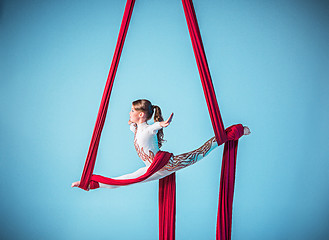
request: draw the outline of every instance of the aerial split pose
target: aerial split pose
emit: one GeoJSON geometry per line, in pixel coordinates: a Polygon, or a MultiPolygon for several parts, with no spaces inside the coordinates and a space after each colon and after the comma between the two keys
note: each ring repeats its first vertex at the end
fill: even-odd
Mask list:
{"type": "Polygon", "coordinates": [[[120,186],[159,179],[158,199],[159,203],[159,240],[175,240],[176,192],[175,171],[190,166],[203,158],[219,145],[224,144],[220,180],[216,232],[216,240],[231,240],[231,234],[233,201],[238,143],[241,136],[250,134],[249,128],[240,124],[233,125],[225,128],[221,116],[208,65],[192,0],[182,0],[186,20],[205,98],[215,137],[210,139],[199,148],[190,152],[178,155],[160,150],[163,140],[163,129],[171,123],[173,114],[165,121],[162,117],[160,108],[151,104],[148,100],[142,99],[133,102],[129,123],[131,130],[135,133],[134,142],[137,153],[146,165],[135,172],[115,178],[109,178],[94,174],[94,169],[97,153],[102,131],[104,125],[112,89],[121,54],[123,48],[134,6],[136,0],[127,0],[115,49],[97,117],[84,167],[80,181],[72,183],[72,187],[78,187],[84,190],[99,188],[115,188],[120,186]],[[154,124],[150,125],[146,122],[151,119],[154,113],[154,124]]]}
{"type": "MultiPolygon", "coordinates": [[[[160,150],[163,142],[163,128],[168,127],[173,118],[173,112],[165,122],[163,118],[160,107],[155,105],[152,105],[150,101],[145,99],[140,99],[133,102],[128,123],[132,132],[134,133],[134,145],[138,155],[146,166],[141,168],[134,172],[117,177],[112,179],[131,179],[136,178],[145,174],[152,163],[155,156],[160,150]],[[151,119],[154,114],[154,124],[149,125],[147,121],[151,119]]],[[[177,155],[172,155],[166,165],[156,172],[151,176],[143,181],[141,182],[146,182],[161,179],[181,169],[191,165],[199,161],[209,154],[214,149],[219,146],[218,145],[215,137],[212,137],[200,147],[192,151],[177,155]]],[[[97,187],[110,189],[119,187],[119,185],[112,185],[99,183],[97,187]]],[[[250,129],[246,126],[244,126],[244,135],[250,134],[250,129]]],[[[79,187],[80,181],[72,183],[72,187],[79,187]]]]}

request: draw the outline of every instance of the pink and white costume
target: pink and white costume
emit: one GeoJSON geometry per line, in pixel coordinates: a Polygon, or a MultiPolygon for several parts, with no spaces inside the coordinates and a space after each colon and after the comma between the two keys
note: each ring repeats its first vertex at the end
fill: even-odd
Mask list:
{"type": "MultiPolygon", "coordinates": [[[[154,157],[159,150],[157,136],[157,132],[162,128],[159,122],[155,122],[153,125],[149,125],[145,122],[140,124],[132,123],[130,126],[131,131],[133,131],[135,135],[134,138],[134,145],[138,155],[142,160],[146,166],[141,168],[134,172],[129,174],[123,175],[113,179],[127,179],[139,177],[145,173],[152,162],[154,157]]],[[[179,155],[174,155],[164,167],[143,182],[146,182],[160,179],[169,175],[174,172],[178,170],[186,167],[195,163],[205,157],[211,150],[215,149],[218,145],[214,136],[198,148],[198,149],[179,155]]],[[[99,182],[100,188],[110,188],[110,189],[119,187],[120,186],[107,185],[99,182]]]]}

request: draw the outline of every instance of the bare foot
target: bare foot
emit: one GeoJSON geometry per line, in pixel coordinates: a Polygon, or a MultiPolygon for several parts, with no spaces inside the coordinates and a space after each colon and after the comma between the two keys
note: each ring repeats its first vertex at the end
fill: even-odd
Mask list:
{"type": "Polygon", "coordinates": [[[244,126],[244,135],[249,135],[251,133],[250,129],[246,126],[244,126]]]}
{"type": "Polygon", "coordinates": [[[72,183],[71,187],[79,187],[80,183],[80,181],[79,181],[72,183]]]}
{"type": "MultiPolygon", "coordinates": [[[[79,187],[80,185],[80,181],[79,181],[72,183],[71,187],[79,187]]],[[[85,190],[88,191],[90,190],[90,184],[89,184],[87,189],[85,190]]]]}

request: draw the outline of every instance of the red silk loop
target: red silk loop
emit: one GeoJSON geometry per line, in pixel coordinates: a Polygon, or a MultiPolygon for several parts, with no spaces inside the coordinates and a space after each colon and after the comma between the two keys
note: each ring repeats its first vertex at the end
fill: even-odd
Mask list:
{"type": "Polygon", "coordinates": [[[229,127],[226,129],[225,130],[228,140],[238,140],[242,135],[243,137],[244,132],[244,128],[242,124],[236,124],[238,125],[233,125],[229,127]]]}
{"type": "Polygon", "coordinates": [[[117,185],[121,186],[128,185],[144,181],[162,168],[166,165],[173,154],[168,152],[162,151],[158,151],[154,158],[152,163],[147,170],[146,173],[136,178],[130,179],[115,179],[102,176],[98,175],[92,175],[91,180],[97,182],[110,185],[117,185]]]}

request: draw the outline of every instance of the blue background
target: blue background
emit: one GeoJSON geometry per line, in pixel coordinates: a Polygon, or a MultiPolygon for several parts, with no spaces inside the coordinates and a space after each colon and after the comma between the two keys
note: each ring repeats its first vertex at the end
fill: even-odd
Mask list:
{"type": "MultiPolygon", "coordinates": [[[[125,1],[43,1],[39,0],[19,1],[0,1],[1,77],[0,103],[1,111],[0,158],[1,202],[0,239],[158,239],[157,181],[112,190],[103,189],[87,192],[69,187],[73,181],[79,180],[83,168],[123,14],[125,1]]],[[[233,215],[232,239],[306,239],[328,239],[329,233],[329,164],[328,160],[329,84],[329,27],[328,1],[215,1],[195,0],[194,4],[223,120],[225,126],[241,123],[250,127],[252,134],[239,140],[233,215]]],[[[195,149],[213,136],[213,132],[196,65],[181,1],[148,1],[137,0],[115,81],[106,122],[101,139],[95,172],[108,176],[116,176],[134,171],[143,165],[133,146],[133,135],[127,123],[132,100],[146,98],[162,108],[165,118],[174,112],[173,122],[165,131],[166,142],[163,149],[178,154],[195,149]]],[[[222,150],[223,145],[212,152],[205,160],[179,172],[177,178],[177,239],[215,239],[215,229],[222,150]]]]}

